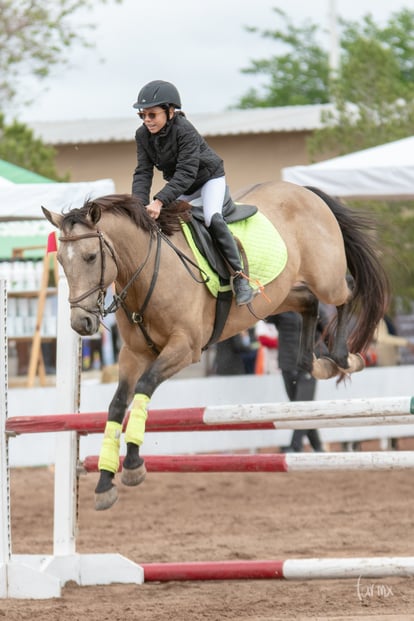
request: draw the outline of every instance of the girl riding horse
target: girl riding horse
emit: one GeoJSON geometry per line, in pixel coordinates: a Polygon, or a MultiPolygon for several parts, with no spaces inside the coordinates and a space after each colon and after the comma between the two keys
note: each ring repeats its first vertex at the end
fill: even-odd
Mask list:
{"type": "Polygon", "coordinates": [[[236,243],[222,215],[222,210],[226,189],[226,183],[223,162],[189,121],[185,117],[183,112],[176,110],[181,108],[181,99],[178,91],[173,84],[160,80],[155,80],[145,85],[139,92],[137,100],[132,106],[139,110],[138,115],[143,121],[143,125],[137,130],[135,136],[138,162],[133,176],[132,193],[140,199],[151,217],[157,219],[163,206],[167,205],[179,198],[188,202],[202,196],[204,220],[216,245],[229,266],[237,305],[248,304],[253,298],[254,293],[244,273],[236,243]],[[167,183],[149,202],[154,167],[161,171],[167,183]]]}

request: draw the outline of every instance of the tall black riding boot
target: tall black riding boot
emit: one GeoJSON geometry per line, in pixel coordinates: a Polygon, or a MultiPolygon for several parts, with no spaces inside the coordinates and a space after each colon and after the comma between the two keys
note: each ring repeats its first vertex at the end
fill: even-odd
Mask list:
{"type": "Polygon", "coordinates": [[[246,278],[242,274],[242,265],[237,245],[231,232],[220,213],[215,213],[212,218],[210,223],[209,230],[214,240],[219,251],[230,266],[234,272],[233,277],[233,286],[235,295],[236,303],[239,306],[250,303],[254,296],[254,292],[246,278]]]}

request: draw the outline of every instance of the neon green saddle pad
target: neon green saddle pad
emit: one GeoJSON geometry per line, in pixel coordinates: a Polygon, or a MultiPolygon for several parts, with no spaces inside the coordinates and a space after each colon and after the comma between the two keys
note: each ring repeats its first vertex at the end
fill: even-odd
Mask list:
{"type": "MultiPolygon", "coordinates": [[[[249,274],[252,286],[259,285],[266,285],[277,277],[285,268],[287,261],[287,248],[279,233],[272,223],[260,212],[256,212],[253,216],[243,220],[229,224],[230,229],[235,237],[239,239],[245,251],[248,260],[249,274]]],[[[182,223],[183,231],[187,241],[195,256],[199,267],[210,277],[206,285],[213,296],[217,297],[218,292],[229,289],[230,285],[220,286],[219,277],[212,269],[208,262],[198,249],[193,239],[190,228],[186,223],[182,223]]]]}

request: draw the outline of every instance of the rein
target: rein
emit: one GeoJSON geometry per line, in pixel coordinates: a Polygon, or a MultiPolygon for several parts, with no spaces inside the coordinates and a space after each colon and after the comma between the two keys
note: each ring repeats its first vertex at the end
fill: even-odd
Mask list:
{"type": "Polygon", "coordinates": [[[175,252],[185,268],[190,275],[197,283],[202,284],[206,284],[210,279],[207,273],[195,262],[178,248],[174,245],[172,241],[160,230],[158,230],[158,234],[175,252]],[[204,276],[200,279],[197,279],[190,269],[187,263],[190,264],[198,270],[204,276]]]}
{"type": "Polygon", "coordinates": [[[157,227],[156,232],[157,241],[153,273],[148,291],[140,310],[131,312],[126,306],[125,299],[129,289],[147,264],[151,254],[154,240],[154,236],[150,233],[150,241],[145,259],[142,264],[138,267],[120,293],[114,293],[112,301],[106,309],[104,304],[106,295],[105,280],[106,257],[105,248],[107,248],[119,274],[119,268],[115,253],[111,245],[99,229],[93,232],[72,236],[59,236],[59,242],[71,242],[94,237],[98,237],[101,259],[101,270],[99,284],[75,298],[69,298],[70,308],[80,308],[85,311],[94,314],[103,318],[109,314],[116,312],[119,308],[123,309],[130,323],[138,325],[144,337],[149,348],[159,355],[160,351],[149,335],[144,324],[144,313],[154,290],[159,273],[161,243],[162,239],[173,249],[192,278],[198,283],[206,283],[210,277],[190,258],[174,245],[168,237],[157,227]],[[96,310],[87,309],[79,303],[97,291],[99,291],[96,310]],[[190,264],[204,275],[198,280],[191,270],[188,264],[190,264]]]}

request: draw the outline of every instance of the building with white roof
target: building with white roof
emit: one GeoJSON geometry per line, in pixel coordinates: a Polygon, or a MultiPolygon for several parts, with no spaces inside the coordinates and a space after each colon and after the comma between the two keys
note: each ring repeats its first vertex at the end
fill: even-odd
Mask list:
{"type": "MultiPolygon", "coordinates": [[[[330,104],[295,106],[241,110],[230,110],[220,113],[187,115],[189,119],[224,160],[228,183],[233,191],[261,181],[276,180],[281,178],[280,172],[283,167],[309,163],[306,147],[306,139],[313,131],[321,126],[321,112],[330,108],[330,104]]],[[[57,149],[57,166],[60,174],[69,173],[71,181],[87,181],[91,179],[110,178],[114,180],[117,192],[130,192],[132,174],[136,164],[136,157],[134,135],[140,121],[132,112],[131,118],[113,119],[91,119],[30,123],[36,136],[57,149]]],[[[154,191],[162,182],[160,176],[154,176],[154,191]]]]}

